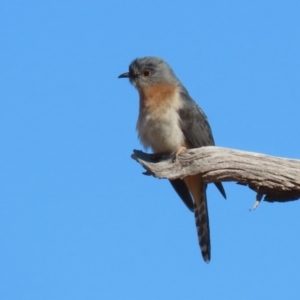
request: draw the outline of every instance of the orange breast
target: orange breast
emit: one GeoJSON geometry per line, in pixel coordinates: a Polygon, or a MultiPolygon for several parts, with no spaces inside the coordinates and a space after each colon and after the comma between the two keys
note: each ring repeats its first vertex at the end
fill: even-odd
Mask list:
{"type": "Polygon", "coordinates": [[[149,110],[156,111],[159,109],[163,109],[164,107],[168,107],[172,105],[172,101],[173,101],[176,90],[177,87],[173,85],[157,84],[139,91],[140,97],[140,108],[143,109],[149,110]]]}

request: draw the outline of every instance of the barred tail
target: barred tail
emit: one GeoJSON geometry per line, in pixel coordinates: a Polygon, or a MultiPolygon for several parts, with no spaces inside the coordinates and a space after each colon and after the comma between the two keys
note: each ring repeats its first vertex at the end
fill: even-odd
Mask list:
{"type": "Polygon", "coordinates": [[[203,258],[207,264],[210,260],[211,252],[209,221],[207,205],[206,194],[205,190],[204,190],[199,200],[194,202],[194,210],[196,226],[197,229],[198,239],[202,254],[203,258]]]}
{"type": "Polygon", "coordinates": [[[211,247],[210,244],[210,236],[209,223],[207,203],[206,194],[206,184],[203,184],[201,175],[197,174],[197,175],[188,176],[183,179],[193,197],[194,203],[194,212],[196,225],[197,229],[198,239],[202,254],[204,260],[208,263],[210,260],[211,247]]]}

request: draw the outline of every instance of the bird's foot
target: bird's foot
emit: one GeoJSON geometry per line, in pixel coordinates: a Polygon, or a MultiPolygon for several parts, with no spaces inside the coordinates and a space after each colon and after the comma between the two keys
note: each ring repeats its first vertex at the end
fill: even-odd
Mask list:
{"type": "Polygon", "coordinates": [[[180,147],[180,148],[175,154],[172,159],[172,162],[175,163],[177,159],[177,158],[181,153],[182,152],[188,149],[185,147],[180,147]]]}

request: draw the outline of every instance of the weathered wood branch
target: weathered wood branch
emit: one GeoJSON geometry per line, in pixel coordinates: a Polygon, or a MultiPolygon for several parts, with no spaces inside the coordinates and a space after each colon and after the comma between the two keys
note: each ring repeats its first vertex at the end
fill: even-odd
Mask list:
{"type": "Polygon", "coordinates": [[[161,156],[158,160],[157,155],[147,154],[141,151],[135,150],[131,157],[142,165],[148,171],[144,173],[159,178],[167,178],[169,179],[182,178],[188,175],[202,174],[204,182],[208,183],[226,181],[234,181],[238,183],[249,187],[257,193],[256,200],[260,201],[264,195],[264,200],[270,202],[284,202],[300,199],[300,160],[281,158],[255,153],[210,146],[184,151],[178,156],[175,162],[172,161],[172,157],[161,156]]]}

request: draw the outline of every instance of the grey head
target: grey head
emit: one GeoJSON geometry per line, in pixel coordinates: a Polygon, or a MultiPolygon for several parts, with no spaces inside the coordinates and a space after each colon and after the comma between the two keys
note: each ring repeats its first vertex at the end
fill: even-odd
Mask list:
{"type": "Polygon", "coordinates": [[[171,84],[177,84],[179,81],[170,67],[165,61],[160,58],[156,57],[152,57],[144,57],[133,60],[129,66],[129,72],[121,74],[118,78],[129,78],[130,82],[138,89],[146,88],[152,85],[160,83],[171,84]]]}

